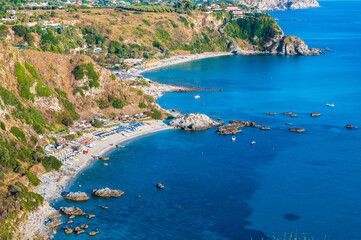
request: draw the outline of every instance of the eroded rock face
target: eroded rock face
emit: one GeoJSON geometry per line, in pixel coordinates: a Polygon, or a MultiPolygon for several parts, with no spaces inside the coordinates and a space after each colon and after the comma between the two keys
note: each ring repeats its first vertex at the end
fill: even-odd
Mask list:
{"type": "Polygon", "coordinates": [[[222,122],[216,121],[209,117],[204,114],[194,113],[192,114],[188,114],[180,117],[171,121],[170,124],[171,126],[185,130],[189,130],[196,131],[208,129],[213,127],[222,125],[225,122],[222,122]]]}
{"type": "Polygon", "coordinates": [[[70,192],[64,195],[63,194],[64,199],[70,200],[73,201],[85,201],[89,199],[90,198],[85,192],[81,192],[80,191],[76,192],[70,192]]]}
{"type": "Polygon", "coordinates": [[[96,189],[92,190],[92,195],[99,197],[119,197],[124,194],[124,192],[120,190],[111,189],[107,188],[103,188],[105,189],[96,189]]]}
{"type": "Polygon", "coordinates": [[[85,213],[78,207],[61,207],[60,210],[61,213],[67,215],[85,215],[85,213]]]}
{"type": "Polygon", "coordinates": [[[310,48],[299,38],[295,36],[283,36],[280,40],[272,45],[270,53],[280,55],[288,55],[292,56],[297,55],[305,55],[303,56],[318,55],[323,54],[323,53],[320,49],[314,48],[310,48]]]}

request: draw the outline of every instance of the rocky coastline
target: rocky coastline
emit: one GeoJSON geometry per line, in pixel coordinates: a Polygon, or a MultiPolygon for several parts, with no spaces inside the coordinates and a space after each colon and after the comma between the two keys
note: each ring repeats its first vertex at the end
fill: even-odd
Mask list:
{"type": "Polygon", "coordinates": [[[194,113],[190,114],[187,114],[175,119],[170,122],[170,126],[181,129],[191,131],[197,131],[204,130],[224,124],[224,122],[218,121],[216,121],[209,117],[204,114],[194,113]]]}

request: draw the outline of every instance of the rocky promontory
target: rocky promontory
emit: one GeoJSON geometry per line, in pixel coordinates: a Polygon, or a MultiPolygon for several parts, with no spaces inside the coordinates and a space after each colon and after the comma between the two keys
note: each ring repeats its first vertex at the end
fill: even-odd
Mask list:
{"type": "Polygon", "coordinates": [[[317,48],[309,48],[299,37],[293,36],[283,36],[279,41],[275,42],[272,44],[270,52],[273,54],[282,55],[301,55],[305,56],[318,55],[323,54],[322,50],[317,48]]]}
{"type": "Polygon", "coordinates": [[[320,7],[319,3],[315,0],[240,0],[239,3],[245,5],[249,6],[254,7],[262,11],[282,10],[295,9],[302,9],[320,7]]]}
{"type": "Polygon", "coordinates": [[[63,196],[64,199],[74,201],[85,201],[89,199],[90,198],[85,192],[81,192],[79,191],[77,192],[70,192],[64,195],[63,196]]]}
{"type": "Polygon", "coordinates": [[[105,189],[96,189],[92,190],[92,195],[99,197],[119,197],[124,194],[124,192],[120,190],[113,189],[107,188],[103,188],[105,189]]]}
{"type": "Polygon", "coordinates": [[[204,114],[194,113],[185,115],[173,120],[170,122],[170,126],[171,126],[185,130],[198,131],[207,129],[224,124],[224,122],[218,121],[216,121],[204,114]]]}

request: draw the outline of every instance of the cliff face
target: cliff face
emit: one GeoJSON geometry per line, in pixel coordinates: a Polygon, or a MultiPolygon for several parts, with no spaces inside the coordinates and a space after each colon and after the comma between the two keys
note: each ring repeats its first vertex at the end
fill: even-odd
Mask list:
{"type": "Polygon", "coordinates": [[[275,42],[270,48],[270,49],[271,54],[284,55],[304,55],[302,56],[318,55],[322,54],[322,50],[315,48],[310,48],[299,38],[295,36],[285,36],[280,39],[280,40],[275,42]]]}
{"type": "Polygon", "coordinates": [[[241,4],[247,5],[252,7],[256,7],[260,10],[263,11],[280,10],[295,9],[299,9],[312,8],[319,7],[319,3],[315,0],[239,0],[238,2],[241,4]]]}

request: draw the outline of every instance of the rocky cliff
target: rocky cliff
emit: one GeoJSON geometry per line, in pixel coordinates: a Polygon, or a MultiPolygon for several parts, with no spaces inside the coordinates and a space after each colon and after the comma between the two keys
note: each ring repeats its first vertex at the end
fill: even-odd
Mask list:
{"type": "Polygon", "coordinates": [[[239,0],[238,3],[254,7],[262,11],[279,10],[295,9],[299,9],[312,8],[319,7],[319,3],[315,0],[239,0]]]}

